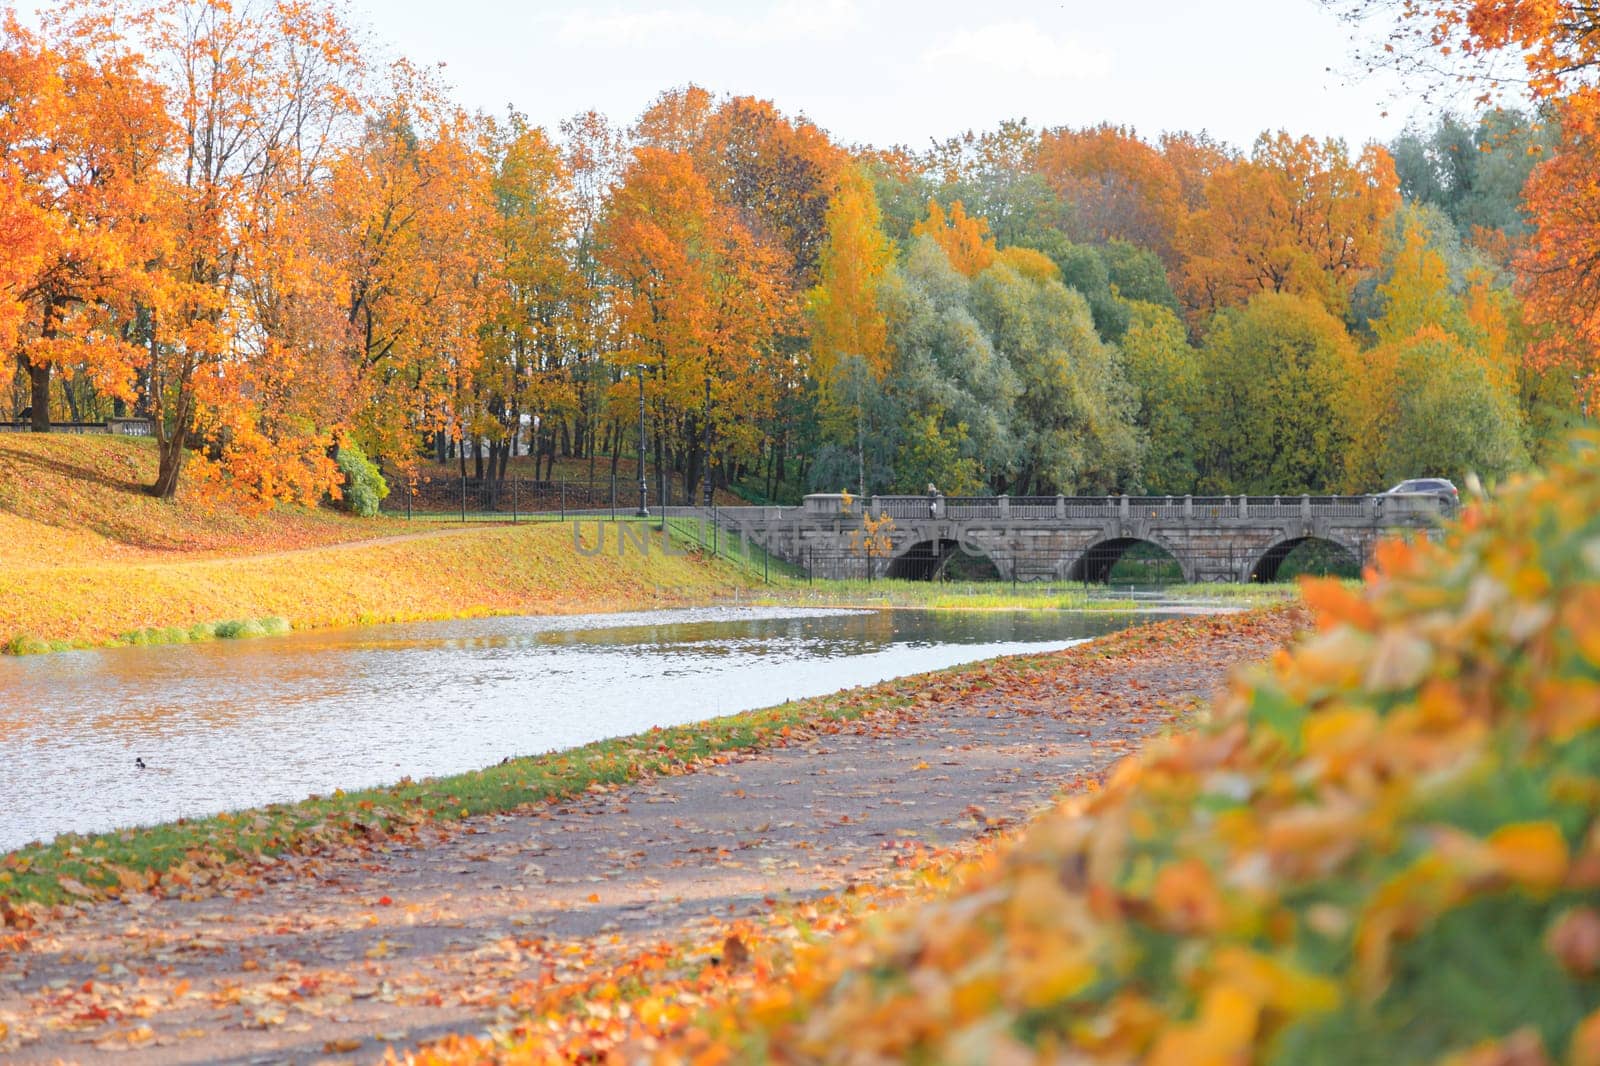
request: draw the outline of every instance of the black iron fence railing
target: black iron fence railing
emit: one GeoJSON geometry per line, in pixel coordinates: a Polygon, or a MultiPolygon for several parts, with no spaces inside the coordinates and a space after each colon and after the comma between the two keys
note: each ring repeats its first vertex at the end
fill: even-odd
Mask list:
{"type": "MultiPolygon", "coordinates": [[[[64,434],[105,434],[127,436],[146,437],[154,435],[151,420],[144,418],[114,418],[98,422],[49,422],[49,432],[64,434]]],[[[34,431],[31,420],[0,421],[0,433],[25,433],[34,431]]]]}

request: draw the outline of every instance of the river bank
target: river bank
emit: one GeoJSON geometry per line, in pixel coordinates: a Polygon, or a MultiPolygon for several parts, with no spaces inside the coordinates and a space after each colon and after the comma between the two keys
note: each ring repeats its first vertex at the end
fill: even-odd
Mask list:
{"type": "Polygon", "coordinates": [[[0,1020],[11,1032],[7,1054],[19,1063],[73,1057],[91,1046],[132,1048],[130,1062],[205,1061],[222,1053],[309,1057],[327,1046],[379,1055],[375,1032],[402,1043],[485,1024],[501,1008],[565,973],[649,940],[684,936],[715,915],[764,913],[767,899],[801,899],[880,875],[906,847],[963,840],[1026,817],[1066,784],[1093,775],[1189,710],[1236,664],[1262,658],[1291,637],[1300,622],[1292,609],[1155,623],[1058,653],[979,664],[443,779],[151,830],[64,841],[0,861],[13,898],[79,898],[116,891],[121,902],[67,905],[32,928],[12,904],[9,949],[0,960],[0,1020]]]}
{"type": "Polygon", "coordinates": [[[4,568],[6,595],[0,599],[0,639],[9,639],[13,651],[37,651],[110,644],[181,642],[192,628],[228,619],[282,618],[295,630],[498,614],[559,614],[697,604],[723,599],[750,582],[736,566],[677,548],[669,555],[656,533],[648,550],[586,554],[576,542],[571,524],[541,523],[428,531],[373,540],[249,556],[4,568]]]}
{"type": "Polygon", "coordinates": [[[0,440],[0,652],[37,652],[119,644],[172,643],[381,622],[519,613],[558,614],[713,602],[751,583],[738,565],[667,544],[640,524],[622,551],[614,529],[599,552],[595,527],[553,522],[424,530],[390,518],[363,519],[330,508],[264,507],[186,485],[174,501],[154,500],[141,488],[154,474],[156,455],[150,441],[112,437],[11,434],[0,440]]]}

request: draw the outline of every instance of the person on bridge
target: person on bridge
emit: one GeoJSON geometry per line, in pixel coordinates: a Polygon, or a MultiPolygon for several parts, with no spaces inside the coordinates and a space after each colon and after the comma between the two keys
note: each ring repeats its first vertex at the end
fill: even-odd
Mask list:
{"type": "Polygon", "coordinates": [[[927,486],[927,494],[929,497],[929,513],[931,519],[937,517],[937,502],[938,498],[941,494],[933,482],[930,481],[927,486]]]}

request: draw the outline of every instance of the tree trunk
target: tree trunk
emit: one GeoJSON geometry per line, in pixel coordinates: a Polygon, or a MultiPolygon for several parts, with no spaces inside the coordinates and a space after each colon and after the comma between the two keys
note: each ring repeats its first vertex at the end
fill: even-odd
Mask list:
{"type": "Polygon", "coordinates": [[[69,421],[76,423],[83,421],[74,391],[70,382],[63,380],[63,393],[67,403],[69,412],[69,421]]]}
{"type": "Polygon", "coordinates": [[[189,433],[187,412],[184,411],[168,437],[158,443],[159,461],[157,478],[149,490],[151,495],[163,500],[171,500],[175,497],[182,467],[187,451],[187,440],[189,433]]]}
{"type": "Polygon", "coordinates": [[[29,375],[31,390],[31,431],[38,433],[50,433],[50,363],[35,364],[24,356],[23,361],[29,375]]]}

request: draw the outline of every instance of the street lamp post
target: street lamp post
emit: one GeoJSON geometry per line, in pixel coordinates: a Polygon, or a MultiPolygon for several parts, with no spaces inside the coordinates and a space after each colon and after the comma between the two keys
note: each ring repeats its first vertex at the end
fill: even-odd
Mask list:
{"type": "Polygon", "coordinates": [[[706,510],[710,509],[713,502],[714,483],[712,477],[712,464],[711,453],[712,437],[711,414],[711,378],[708,372],[705,379],[704,440],[703,446],[705,487],[704,496],[706,510]]]}
{"type": "Polygon", "coordinates": [[[645,476],[645,405],[644,374],[647,368],[646,364],[640,363],[635,365],[639,387],[638,420],[637,472],[639,491],[637,517],[648,517],[650,513],[647,506],[647,482],[645,476]]]}

